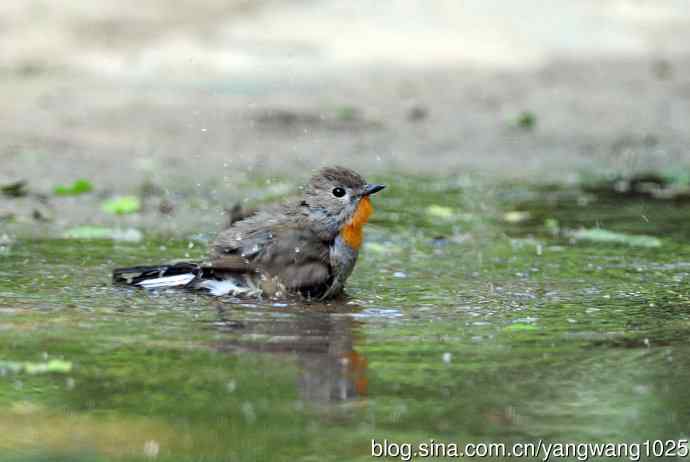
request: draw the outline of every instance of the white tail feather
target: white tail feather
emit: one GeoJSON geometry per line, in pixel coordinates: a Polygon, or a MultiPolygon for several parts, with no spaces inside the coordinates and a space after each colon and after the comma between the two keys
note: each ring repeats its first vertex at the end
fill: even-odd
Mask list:
{"type": "Polygon", "coordinates": [[[237,295],[245,294],[251,292],[251,288],[239,286],[235,281],[227,279],[228,280],[205,280],[200,282],[196,287],[207,289],[213,296],[221,296],[230,294],[237,295]]]}
{"type": "Polygon", "coordinates": [[[145,280],[137,283],[137,285],[147,289],[168,288],[185,286],[197,277],[192,273],[178,275],[169,276],[145,280]]]}

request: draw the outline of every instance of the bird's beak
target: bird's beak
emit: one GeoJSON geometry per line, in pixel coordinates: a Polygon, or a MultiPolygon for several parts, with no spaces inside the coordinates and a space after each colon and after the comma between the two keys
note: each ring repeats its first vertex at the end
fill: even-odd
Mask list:
{"type": "Polygon", "coordinates": [[[381,184],[368,184],[365,188],[361,195],[364,196],[368,196],[377,192],[380,191],[385,188],[385,185],[381,184]]]}

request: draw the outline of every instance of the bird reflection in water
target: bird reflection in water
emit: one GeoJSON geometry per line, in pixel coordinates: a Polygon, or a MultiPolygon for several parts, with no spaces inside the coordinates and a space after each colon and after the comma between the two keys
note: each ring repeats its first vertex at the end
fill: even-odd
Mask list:
{"type": "MultiPolygon", "coordinates": [[[[248,319],[244,317],[233,319],[233,310],[220,304],[218,305],[219,320],[215,324],[216,328],[229,335],[218,345],[221,351],[248,351],[279,355],[296,355],[299,374],[297,386],[301,397],[305,402],[322,403],[340,402],[366,396],[368,386],[366,357],[355,350],[355,342],[361,339],[360,327],[363,323],[355,319],[347,313],[335,313],[312,310],[287,313],[283,312],[270,314],[263,312],[260,318],[248,319]]],[[[353,308],[348,305],[348,312],[352,314],[353,308]]]]}

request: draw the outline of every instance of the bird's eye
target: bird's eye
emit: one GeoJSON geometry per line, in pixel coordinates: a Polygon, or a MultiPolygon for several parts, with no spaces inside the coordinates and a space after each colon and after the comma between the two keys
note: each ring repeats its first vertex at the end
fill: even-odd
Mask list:
{"type": "Polygon", "coordinates": [[[341,187],[337,187],[332,190],[332,193],[334,196],[339,198],[344,196],[346,193],[345,189],[344,189],[341,187]]]}

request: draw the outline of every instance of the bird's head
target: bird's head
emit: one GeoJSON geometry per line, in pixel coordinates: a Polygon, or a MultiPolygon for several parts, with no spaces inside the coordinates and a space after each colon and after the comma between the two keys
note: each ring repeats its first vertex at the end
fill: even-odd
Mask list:
{"type": "Polygon", "coordinates": [[[362,241],[362,228],[373,212],[369,196],[383,189],[384,185],[367,183],[362,176],[350,169],[343,167],[328,167],[322,169],[314,175],[304,189],[304,195],[300,204],[311,228],[321,236],[331,240],[339,234],[351,248],[358,249],[362,241]]]}

